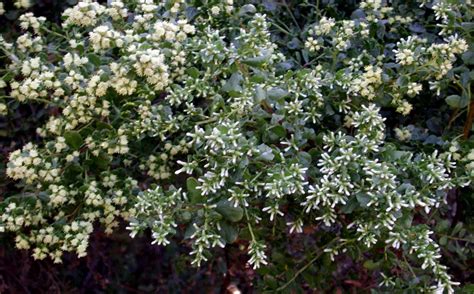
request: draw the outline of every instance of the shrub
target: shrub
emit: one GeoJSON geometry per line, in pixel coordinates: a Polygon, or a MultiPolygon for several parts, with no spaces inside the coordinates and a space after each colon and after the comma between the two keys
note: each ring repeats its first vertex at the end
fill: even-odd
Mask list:
{"type": "MultiPolygon", "coordinates": [[[[298,21],[286,3],[279,7],[275,2],[217,1],[110,1],[107,5],[85,0],[65,10],[61,27],[26,12],[18,20],[23,33],[15,41],[0,40],[6,64],[3,70],[1,113],[8,115],[8,103],[42,103],[50,119],[36,130],[42,143],[30,143],[10,154],[6,174],[18,182],[21,192],[6,198],[1,204],[0,230],[14,232],[17,249],[30,249],[35,259],[51,258],[60,263],[64,252],[74,252],[80,257],[87,254],[88,239],[96,223],[112,234],[123,218],[132,237],[149,229],[157,245],[166,245],[175,238],[188,240],[192,264],[199,266],[212,256],[212,249],[242,240],[253,269],[272,265],[268,256],[286,234],[300,234],[312,228],[317,249],[308,266],[323,254],[335,262],[339,253],[357,258],[364,251],[378,259],[370,269],[377,271],[381,289],[414,289],[453,292],[454,282],[441,261],[440,239],[433,232],[451,190],[468,186],[474,174],[469,141],[458,138],[459,128],[449,130],[443,136],[423,135],[416,125],[401,126],[388,120],[406,120],[425,108],[428,101],[443,99],[458,113],[469,105],[472,74],[466,65],[472,63],[470,5],[459,1],[372,1],[362,1],[350,17],[333,11],[334,6],[303,2],[296,11],[307,16],[306,22],[298,21]],[[286,17],[296,23],[286,26],[286,17]]],[[[298,277],[301,271],[284,280],[281,290],[298,277]]],[[[444,103],[436,104],[440,112],[450,112],[444,103]]]]}

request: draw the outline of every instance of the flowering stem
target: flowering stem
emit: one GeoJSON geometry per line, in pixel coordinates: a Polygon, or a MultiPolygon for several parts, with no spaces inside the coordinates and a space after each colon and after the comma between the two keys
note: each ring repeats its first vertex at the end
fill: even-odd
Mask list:
{"type": "Polygon", "coordinates": [[[253,239],[251,240],[255,242],[255,237],[254,233],[250,224],[250,220],[247,209],[245,207],[244,209],[245,215],[247,220],[247,224],[252,238],[253,239]]]}

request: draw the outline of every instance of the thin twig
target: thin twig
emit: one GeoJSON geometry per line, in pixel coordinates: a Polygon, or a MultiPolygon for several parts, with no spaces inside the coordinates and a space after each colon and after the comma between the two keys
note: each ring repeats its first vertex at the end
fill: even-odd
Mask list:
{"type": "MultiPolygon", "coordinates": [[[[310,260],[310,261],[297,271],[295,275],[286,283],[282,286],[277,289],[276,291],[281,291],[288,287],[291,283],[295,281],[296,278],[301,274],[317,260],[324,254],[324,249],[322,250],[320,250],[315,257],[310,260]]],[[[337,237],[335,238],[325,245],[325,249],[326,248],[340,238],[337,237]]]]}

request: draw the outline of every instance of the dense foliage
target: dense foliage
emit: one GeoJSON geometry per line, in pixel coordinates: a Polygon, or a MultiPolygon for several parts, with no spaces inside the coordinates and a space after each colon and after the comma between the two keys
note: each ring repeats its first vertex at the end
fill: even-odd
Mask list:
{"type": "MultiPolygon", "coordinates": [[[[198,267],[215,258],[216,248],[238,244],[257,274],[259,290],[325,289],[325,280],[332,278],[334,266],[347,258],[363,266],[376,282],[368,287],[382,291],[406,290],[452,293],[459,284],[443,261],[443,256],[456,260],[456,267],[467,268],[472,260],[472,228],[465,228],[457,215],[457,203],[465,203],[466,210],[472,207],[472,180],[474,176],[474,147],[470,133],[474,116],[472,97],[473,72],[468,68],[474,63],[472,7],[469,1],[393,1],[369,0],[358,3],[326,1],[162,1],[140,0],[97,2],[84,0],[64,10],[60,25],[28,12],[19,16],[20,35],[9,34],[0,39],[1,58],[0,111],[7,119],[25,104],[41,106],[47,120],[37,125],[37,139],[9,153],[5,173],[17,186],[6,190],[1,206],[0,231],[13,233],[17,249],[28,249],[36,260],[48,258],[60,264],[65,253],[73,252],[79,257],[86,256],[94,226],[112,235],[124,221],[131,236],[150,233],[155,244],[164,246],[184,240],[189,249],[190,263],[198,267]],[[287,238],[302,238],[299,248],[289,247],[287,238]]],[[[27,1],[17,1],[16,9],[28,8],[27,1]]],[[[461,211],[468,223],[470,215],[461,211]]]]}

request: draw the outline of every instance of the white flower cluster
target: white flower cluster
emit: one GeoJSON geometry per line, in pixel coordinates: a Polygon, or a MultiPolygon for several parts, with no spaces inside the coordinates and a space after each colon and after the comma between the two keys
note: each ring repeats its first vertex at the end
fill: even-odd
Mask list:
{"type": "Polygon", "coordinates": [[[16,43],[17,48],[21,51],[25,53],[28,52],[33,52],[37,53],[42,51],[44,48],[43,42],[41,38],[42,37],[37,36],[33,38],[29,33],[25,33],[17,38],[16,43]]]}
{"type": "Polygon", "coordinates": [[[7,169],[7,175],[16,180],[23,180],[27,183],[31,184],[38,181],[53,182],[58,182],[60,178],[60,170],[55,165],[57,163],[45,161],[42,157],[41,159],[37,146],[29,143],[20,150],[17,150],[11,153],[9,157],[9,161],[7,169]]]}
{"type": "Polygon", "coordinates": [[[6,104],[4,103],[0,103],[0,115],[7,115],[8,113],[8,108],[6,104]]]}
{"type": "Polygon", "coordinates": [[[317,50],[321,49],[321,45],[319,41],[318,40],[313,38],[314,37],[308,37],[308,38],[305,43],[305,47],[308,48],[309,51],[312,52],[319,51],[317,50]]]}
{"type": "Polygon", "coordinates": [[[31,7],[32,5],[32,4],[31,0],[17,0],[14,2],[14,6],[17,8],[22,9],[22,8],[26,9],[31,7]]]}
{"type": "Polygon", "coordinates": [[[249,263],[254,267],[252,268],[256,269],[263,265],[267,265],[268,264],[267,259],[265,252],[266,245],[261,242],[256,241],[252,240],[249,245],[249,249],[248,250],[251,257],[249,261],[249,263]]]}
{"type": "Polygon", "coordinates": [[[362,21],[344,20],[336,22],[334,19],[323,16],[320,20],[319,23],[311,27],[308,31],[308,36],[305,42],[305,47],[311,52],[315,52],[323,48],[325,40],[332,44],[337,51],[344,51],[350,49],[354,38],[358,35],[364,37],[368,37],[369,33],[369,26],[367,22],[362,21]]]}
{"type": "MultiPolygon", "coordinates": [[[[341,133],[332,133],[324,138],[326,151],[318,163],[322,177],[317,184],[309,186],[309,194],[302,204],[306,212],[313,210],[319,211],[320,216],[316,218],[321,220],[328,226],[335,223],[337,218],[337,212],[336,207],[347,204],[351,197],[355,197],[360,204],[377,213],[376,219],[359,219],[352,223],[348,228],[355,228],[357,233],[357,241],[363,242],[369,248],[379,241],[381,236],[388,233],[391,237],[386,241],[396,248],[408,242],[418,242],[408,236],[411,232],[404,232],[399,223],[401,215],[399,211],[410,210],[422,206],[427,214],[432,207],[437,207],[444,200],[437,198],[435,191],[443,191],[452,185],[451,180],[448,175],[455,167],[455,162],[446,161],[435,152],[431,155],[422,155],[416,158],[410,152],[400,152],[403,161],[397,164],[382,161],[378,158],[372,160],[370,154],[383,154],[384,150],[382,146],[384,136],[383,119],[378,115],[379,110],[373,105],[351,115],[352,126],[358,128],[358,132],[353,138],[341,133]],[[397,174],[398,170],[411,170],[418,175],[421,183],[427,183],[432,187],[433,191],[422,193],[417,187],[407,183],[401,178],[402,174],[397,174]],[[353,182],[352,176],[358,174],[362,181],[353,182]],[[356,172],[351,172],[351,167],[362,168],[356,172]],[[404,168],[397,167],[400,163],[404,168]]],[[[416,251],[418,257],[424,261],[423,268],[430,266],[438,278],[439,286],[451,290],[452,283],[446,272],[446,268],[438,263],[438,247],[432,239],[425,238],[421,249],[418,244],[410,247],[409,253],[416,251]],[[435,246],[433,250],[428,246],[435,246]]],[[[338,252],[333,250],[333,257],[338,252]]]]}
{"type": "Polygon", "coordinates": [[[441,251],[438,244],[429,236],[433,234],[433,232],[421,227],[418,231],[414,232],[416,237],[412,239],[409,253],[413,253],[424,262],[422,264],[422,269],[430,268],[437,277],[437,284],[432,286],[430,289],[436,293],[454,293],[453,286],[458,286],[460,283],[452,281],[450,276],[447,273],[447,267],[441,264],[439,260],[441,257],[441,251]]]}
{"type": "Polygon", "coordinates": [[[165,59],[159,50],[155,49],[148,49],[144,51],[138,51],[130,56],[130,58],[134,63],[134,67],[139,77],[146,77],[147,82],[154,86],[154,89],[158,91],[163,89],[170,83],[169,78],[168,67],[165,63],[165,59]]]}
{"type": "Polygon", "coordinates": [[[383,70],[381,68],[372,66],[366,66],[363,73],[358,77],[354,78],[351,83],[349,93],[354,93],[355,95],[359,95],[364,97],[368,99],[368,100],[372,100],[376,98],[378,88],[382,83],[382,74],[383,70]]]}
{"type": "MultiPolygon", "coordinates": [[[[63,22],[63,26],[78,25],[78,26],[87,27],[95,25],[100,19],[99,17],[107,11],[106,7],[96,2],[89,0],[79,1],[79,3],[71,8],[66,9],[63,14],[66,20],[63,22]]],[[[115,15],[113,11],[112,10],[112,14],[115,15]]]]}
{"type": "Polygon", "coordinates": [[[131,230],[131,236],[133,237],[141,230],[147,227],[148,223],[150,223],[152,228],[154,240],[152,244],[165,245],[169,244],[169,235],[173,234],[177,225],[175,221],[175,216],[176,210],[182,203],[186,196],[179,190],[171,190],[166,192],[159,186],[154,189],[150,189],[140,194],[135,205],[136,213],[136,219],[132,221],[127,229],[131,230]]]}
{"type": "Polygon", "coordinates": [[[410,140],[410,139],[412,135],[409,129],[405,128],[396,128],[394,129],[396,138],[401,141],[405,141],[410,140]]]}
{"type": "Polygon", "coordinates": [[[124,42],[120,37],[120,34],[112,30],[105,25],[100,25],[102,26],[95,27],[94,30],[89,33],[90,38],[89,38],[92,45],[94,51],[98,51],[110,49],[114,44],[119,48],[123,46],[124,42]]]}
{"type": "Polygon", "coordinates": [[[394,50],[396,61],[403,66],[409,66],[414,64],[419,65],[429,66],[432,72],[428,75],[422,77],[427,80],[434,76],[436,80],[442,79],[451,70],[456,59],[456,55],[464,53],[468,50],[468,46],[465,40],[455,35],[453,35],[445,39],[446,43],[432,44],[427,48],[427,39],[421,39],[415,36],[411,36],[406,39],[402,39],[397,44],[398,48],[394,50]]]}
{"type": "MultiPolygon", "coordinates": [[[[19,248],[29,248],[35,246],[34,256],[41,259],[48,256],[59,262],[63,251],[76,251],[80,257],[86,253],[87,239],[92,230],[92,223],[96,221],[104,225],[106,233],[110,233],[119,225],[118,218],[128,218],[130,214],[128,207],[130,196],[136,187],[136,181],[113,174],[101,174],[104,164],[108,164],[114,156],[124,156],[130,152],[130,137],[137,137],[146,132],[172,132],[178,130],[176,118],[163,114],[163,106],[152,105],[148,98],[165,89],[172,81],[170,71],[178,70],[180,74],[173,73],[173,79],[183,75],[187,57],[183,50],[188,38],[195,33],[195,27],[179,17],[167,21],[165,39],[156,39],[157,31],[163,28],[164,20],[155,20],[155,6],[143,2],[141,6],[154,22],[146,33],[132,24],[123,25],[123,19],[129,14],[124,2],[114,1],[107,7],[92,1],[84,0],[64,12],[63,30],[72,30],[72,26],[87,27],[86,31],[76,32],[69,43],[70,49],[66,53],[52,52],[50,56],[37,54],[49,42],[45,19],[35,17],[30,13],[24,14],[19,19],[22,29],[27,30],[15,43],[17,48],[2,40],[1,46],[13,62],[9,69],[19,79],[12,79],[8,85],[2,81],[1,88],[11,88],[10,96],[20,101],[35,100],[54,105],[54,113],[43,127],[38,128],[38,133],[46,140],[42,146],[28,144],[10,154],[6,175],[15,180],[21,180],[39,190],[41,201],[35,203],[36,217],[30,209],[21,210],[18,203],[11,204],[12,210],[5,213],[0,225],[2,230],[17,231],[28,230],[25,236],[42,235],[34,240],[30,237],[18,239],[19,248]],[[111,133],[111,113],[115,114],[117,101],[110,97],[110,93],[126,96],[140,91],[140,101],[134,111],[140,119],[128,121],[111,133]],[[90,132],[91,126],[103,125],[103,131],[90,132]],[[165,118],[153,128],[154,115],[165,118]],[[120,56],[116,56],[111,50],[116,47],[121,48],[120,56]],[[61,221],[57,226],[50,224],[50,220],[61,221]],[[70,183],[77,180],[81,183],[80,187],[70,183]],[[42,230],[49,224],[47,231],[42,230]]],[[[175,165],[170,159],[180,154],[186,154],[188,146],[186,140],[167,150],[169,166],[175,165]]],[[[129,167],[132,160],[124,158],[122,164],[129,167]]],[[[172,174],[168,167],[168,175],[161,173],[163,180],[172,174]]],[[[2,114],[7,112],[6,105],[2,103],[2,114]]]]}
{"type": "Polygon", "coordinates": [[[123,1],[119,0],[114,0],[108,5],[107,10],[107,14],[115,21],[117,21],[121,19],[126,18],[128,14],[128,10],[123,1]]]}
{"type": "Polygon", "coordinates": [[[314,34],[318,36],[321,36],[328,35],[336,24],[335,20],[332,18],[328,18],[324,16],[320,19],[319,23],[309,30],[309,34],[314,34]]]}
{"type": "Polygon", "coordinates": [[[436,19],[440,22],[436,25],[441,28],[439,35],[445,35],[452,34],[453,30],[452,23],[455,19],[472,10],[473,6],[471,1],[463,2],[454,1],[454,2],[442,0],[434,0],[431,4],[431,9],[434,11],[436,19]]]}
{"type": "Polygon", "coordinates": [[[171,171],[171,167],[174,163],[176,157],[183,155],[188,153],[188,145],[186,141],[182,138],[175,146],[169,142],[164,143],[163,152],[159,156],[151,155],[140,165],[140,169],[147,170],[147,174],[157,180],[170,178],[172,175],[171,171]]]}
{"type": "Polygon", "coordinates": [[[30,27],[36,33],[38,33],[41,27],[45,23],[46,19],[45,17],[36,17],[30,12],[28,13],[22,14],[19,18],[20,23],[20,27],[24,30],[28,30],[30,27]]]}

